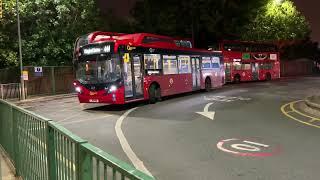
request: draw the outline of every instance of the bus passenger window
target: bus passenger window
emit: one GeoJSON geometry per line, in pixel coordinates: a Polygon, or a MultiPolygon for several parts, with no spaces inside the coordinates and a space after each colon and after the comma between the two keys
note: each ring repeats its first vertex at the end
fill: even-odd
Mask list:
{"type": "Polygon", "coordinates": [[[202,69],[210,69],[211,67],[211,58],[209,57],[202,57],[202,69]]]}
{"type": "Polygon", "coordinates": [[[163,55],[163,73],[166,74],[178,74],[178,69],[177,60],[176,56],[163,55]]]}
{"type": "Polygon", "coordinates": [[[153,70],[158,69],[162,69],[161,63],[160,54],[145,54],[144,57],[145,65],[145,69],[151,69],[153,70]]]}
{"type": "Polygon", "coordinates": [[[249,63],[243,63],[242,66],[242,70],[251,70],[251,64],[249,63]]]}
{"type": "Polygon", "coordinates": [[[179,68],[179,74],[184,74],[191,73],[190,57],[188,56],[178,56],[179,68]]]}
{"type": "Polygon", "coordinates": [[[233,62],[234,71],[235,70],[241,70],[241,63],[239,62],[233,62]]]}
{"type": "Polygon", "coordinates": [[[212,61],[211,68],[220,68],[220,58],[218,57],[212,57],[212,61]]]}

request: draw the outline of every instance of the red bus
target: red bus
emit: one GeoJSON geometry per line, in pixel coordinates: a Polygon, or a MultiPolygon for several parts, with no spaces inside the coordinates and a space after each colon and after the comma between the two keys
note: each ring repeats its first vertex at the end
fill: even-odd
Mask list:
{"type": "MultiPolygon", "coordinates": [[[[79,50],[76,54],[74,61],[76,72],[76,79],[75,83],[76,89],[80,103],[93,103],[122,104],[142,100],[149,100],[152,104],[161,99],[161,97],[203,89],[209,90],[213,88],[221,87],[224,83],[224,73],[222,53],[196,49],[187,47],[178,46],[174,38],[144,33],[122,35],[94,43],[86,43],[86,45],[79,46],[79,50]]],[[[91,34],[86,36],[93,36],[91,34]]]]}
{"type": "Polygon", "coordinates": [[[269,80],[276,79],[280,78],[280,55],[277,46],[273,44],[263,43],[248,42],[238,41],[222,41],[218,46],[208,49],[218,49],[222,51],[224,59],[225,73],[226,82],[234,82],[238,83],[241,81],[248,81],[269,80]]]}

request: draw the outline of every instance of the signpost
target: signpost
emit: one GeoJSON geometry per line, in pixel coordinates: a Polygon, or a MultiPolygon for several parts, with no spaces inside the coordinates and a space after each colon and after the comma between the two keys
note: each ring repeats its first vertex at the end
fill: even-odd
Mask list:
{"type": "Polygon", "coordinates": [[[22,93],[21,99],[24,100],[26,99],[25,94],[25,89],[23,73],[22,55],[22,46],[21,37],[20,22],[19,7],[18,0],[16,0],[16,7],[17,17],[18,31],[19,47],[19,57],[20,65],[21,79],[20,77],[21,81],[21,95],[22,93]]]}

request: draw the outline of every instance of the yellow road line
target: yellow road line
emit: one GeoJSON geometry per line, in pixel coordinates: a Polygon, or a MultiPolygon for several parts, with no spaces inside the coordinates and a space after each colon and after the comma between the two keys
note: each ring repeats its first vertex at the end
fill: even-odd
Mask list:
{"type": "Polygon", "coordinates": [[[320,120],[320,119],[318,119],[318,118],[307,115],[295,109],[294,106],[295,103],[302,102],[302,100],[298,101],[297,101],[290,103],[290,108],[295,112],[303,116],[310,118],[310,119],[320,120]]]}
{"type": "Polygon", "coordinates": [[[288,103],[282,106],[281,109],[282,113],[288,117],[294,120],[303,124],[317,128],[319,128],[320,130],[320,126],[315,125],[304,121],[298,119],[290,115],[285,111],[285,107],[288,106],[290,106],[291,103],[296,103],[300,101],[296,101],[294,102],[288,103]]]}
{"type": "Polygon", "coordinates": [[[308,122],[311,122],[320,121],[319,119],[313,119],[308,122]]]}

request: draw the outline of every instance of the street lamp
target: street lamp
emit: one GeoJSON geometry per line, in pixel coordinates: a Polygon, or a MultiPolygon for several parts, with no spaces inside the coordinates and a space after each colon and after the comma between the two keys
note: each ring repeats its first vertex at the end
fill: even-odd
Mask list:
{"type": "Polygon", "coordinates": [[[21,37],[20,22],[19,7],[18,0],[16,0],[16,5],[17,19],[18,31],[19,47],[19,53],[20,69],[20,73],[21,89],[21,99],[24,100],[26,99],[25,95],[24,82],[23,71],[22,54],[22,48],[21,37]]]}

